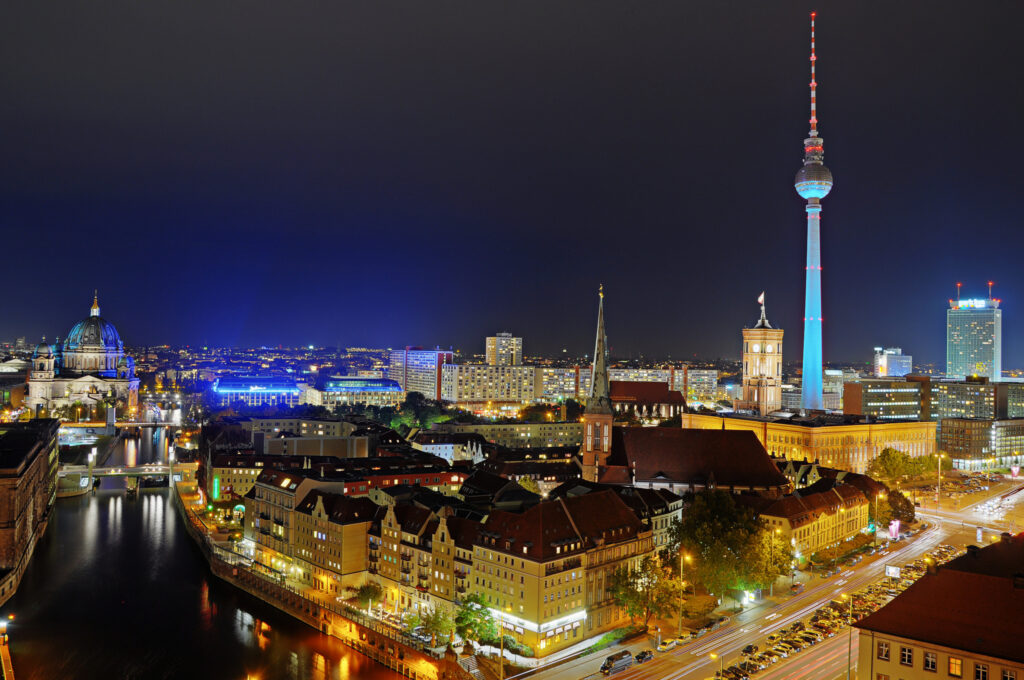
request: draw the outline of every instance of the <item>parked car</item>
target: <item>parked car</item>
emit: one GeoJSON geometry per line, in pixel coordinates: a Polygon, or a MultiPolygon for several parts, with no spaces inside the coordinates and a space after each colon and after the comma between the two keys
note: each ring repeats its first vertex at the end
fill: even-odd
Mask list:
{"type": "Polygon", "coordinates": [[[748,656],[757,653],[759,649],[757,645],[753,644],[749,644],[743,648],[741,653],[748,656]]]}
{"type": "Polygon", "coordinates": [[[676,644],[676,640],[672,638],[668,638],[663,640],[657,647],[658,652],[666,652],[671,650],[675,648],[676,644]]]}
{"type": "Polygon", "coordinates": [[[654,655],[651,650],[643,650],[635,655],[635,660],[637,664],[643,663],[652,659],[654,655]]]}

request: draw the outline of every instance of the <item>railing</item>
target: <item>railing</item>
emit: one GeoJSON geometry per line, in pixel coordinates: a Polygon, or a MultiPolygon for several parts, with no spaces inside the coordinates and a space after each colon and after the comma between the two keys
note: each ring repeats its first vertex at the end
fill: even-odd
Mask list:
{"type": "Polygon", "coordinates": [[[579,556],[574,558],[566,559],[559,563],[551,564],[545,566],[545,576],[549,576],[553,574],[560,573],[567,570],[577,568],[582,566],[582,560],[579,556]]]}

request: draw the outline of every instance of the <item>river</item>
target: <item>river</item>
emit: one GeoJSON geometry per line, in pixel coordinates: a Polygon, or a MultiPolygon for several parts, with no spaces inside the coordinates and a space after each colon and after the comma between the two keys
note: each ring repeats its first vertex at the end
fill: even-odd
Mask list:
{"type": "MultiPolygon", "coordinates": [[[[137,498],[126,497],[123,480],[107,479],[95,494],[57,501],[53,516],[15,596],[4,606],[2,615],[15,615],[9,624],[10,648],[18,679],[56,680],[209,678],[218,680],[339,679],[394,680],[401,677],[275,609],[213,577],[201,555],[185,531],[166,488],[141,490],[137,498]]],[[[114,453],[108,464],[139,464],[166,460],[167,447],[163,432],[127,441],[114,453]]]]}

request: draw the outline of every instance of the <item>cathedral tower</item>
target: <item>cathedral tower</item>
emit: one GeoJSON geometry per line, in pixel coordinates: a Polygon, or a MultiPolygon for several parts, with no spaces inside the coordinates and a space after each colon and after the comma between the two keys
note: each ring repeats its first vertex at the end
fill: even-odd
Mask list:
{"type": "Polygon", "coordinates": [[[610,396],[606,341],[603,311],[603,284],[599,290],[599,310],[591,379],[591,388],[583,418],[583,443],[580,450],[583,468],[582,473],[583,479],[589,481],[597,481],[611,450],[611,437],[613,422],[613,413],[610,396]]]}
{"type": "Polygon", "coordinates": [[[781,408],[782,364],[782,345],[784,330],[772,327],[766,317],[763,291],[758,301],[761,306],[761,317],[753,328],[742,329],[743,346],[742,399],[735,405],[738,410],[754,410],[763,416],[781,408]]]}

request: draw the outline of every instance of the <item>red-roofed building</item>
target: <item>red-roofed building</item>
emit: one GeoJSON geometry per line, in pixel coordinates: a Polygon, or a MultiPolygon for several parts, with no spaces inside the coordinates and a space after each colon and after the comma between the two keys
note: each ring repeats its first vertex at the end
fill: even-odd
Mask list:
{"type": "Polygon", "coordinates": [[[947,678],[1010,680],[1024,678],[1024,583],[1024,537],[1005,534],[1001,542],[982,548],[969,546],[967,554],[925,575],[887,605],[854,625],[859,631],[858,677],[862,680],[876,680],[887,677],[908,680],[947,678]]]}
{"type": "Polygon", "coordinates": [[[472,590],[481,592],[508,633],[534,648],[539,657],[564,648],[602,631],[622,625],[628,617],[613,604],[608,589],[608,578],[620,566],[637,567],[642,558],[653,551],[652,533],[613,491],[606,490],[543,502],[521,513],[495,511],[481,525],[473,557],[472,590]]]}
{"type": "Polygon", "coordinates": [[[642,420],[655,420],[671,418],[684,412],[686,408],[686,402],[682,392],[670,390],[667,383],[659,382],[610,381],[610,397],[615,414],[629,414],[642,420]]]}

